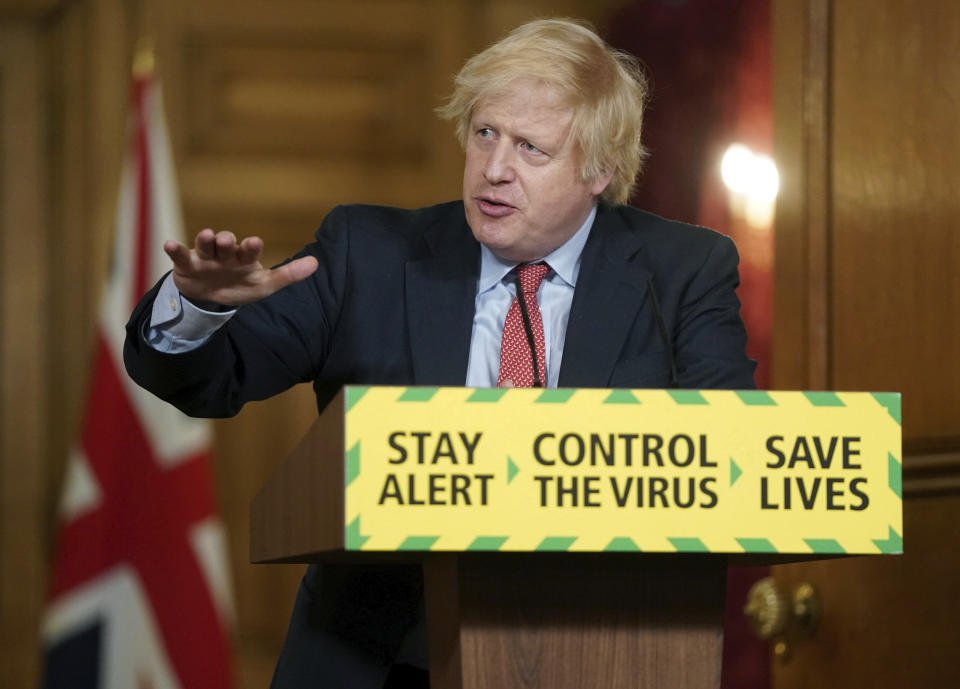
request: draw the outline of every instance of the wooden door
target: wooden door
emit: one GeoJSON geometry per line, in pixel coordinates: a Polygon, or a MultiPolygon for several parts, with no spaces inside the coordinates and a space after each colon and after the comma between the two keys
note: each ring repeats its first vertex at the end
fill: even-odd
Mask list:
{"type": "Polygon", "coordinates": [[[787,591],[806,580],[820,589],[824,616],[814,638],[793,644],[788,660],[774,660],[774,687],[872,687],[956,687],[960,671],[960,597],[955,586],[960,572],[960,225],[960,3],[950,0],[905,3],[897,0],[775,0],[774,11],[776,152],[783,182],[777,224],[773,381],[775,388],[895,391],[903,392],[903,436],[904,556],[854,558],[776,568],[776,578],[787,591]]]}

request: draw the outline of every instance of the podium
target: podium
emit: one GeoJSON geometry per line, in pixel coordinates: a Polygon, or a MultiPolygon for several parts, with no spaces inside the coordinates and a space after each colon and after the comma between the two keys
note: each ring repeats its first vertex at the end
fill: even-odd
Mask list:
{"type": "MultiPolygon", "coordinates": [[[[809,430],[825,406],[835,429],[838,406],[791,394],[759,405],[749,393],[679,391],[582,391],[576,401],[585,408],[561,410],[576,391],[474,391],[451,388],[351,388],[341,391],[254,499],[251,510],[251,559],[255,562],[419,563],[423,566],[431,678],[433,689],[497,689],[590,687],[702,689],[720,686],[725,574],[731,552],[759,564],[856,552],[895,552],[901,529],[897,501],[863,488],[877,483],[870,471],[894,477],[884,449],[883,468],[866,461],[880,452],[869,443],[837,440],[836,462],[808,462],[832,488],[822,503],[841,514],[828,533],[812,532],[796,539],[753,530],[754,516],[741,514],[742,491],[763,487],[763,515],[796,519],[779,508],[787,496],[776,494],[744,452],[766,445],[780,452],[769,438],[717,438],[729,425],[724,413],[743,418],[743,409],[723,410],[732,402],[767,413],[778,404],[795,415],[794,402],[815,410],[800,425],[809,430]],[[840,522],[856,513],[856,528],[885,537],[861,541],[840,522]],[[666,485],[673,475],[685,477],[657,494],[656,477],[666,485]],[[614,529],[599,540],[590,540],[599,524],[614,529]],[[646,434],[623,431],[643,417],[646,434]],[[681,415],[683,433],[674,434],[669,419],[681,415]],[[628,501],[626,485],[649,489],[628,501]],[[554,526],[569,535],[582,522],[584,531],[568,537],[552,535],[554,526]],[[530,515],[544,514],[544,526],[529,525],[530,515]],[[467,490],[471,475],[483,483],[467,490]],[[706,429],[701,435],[689,431],[699,423],[706,429]],[[658,404],[668,421],[657,422],[658,404]],[[734,451],[728,468],[720,458],[734,451]],[[701,530],[695,538],[684,523],[701,530]]],[[[888,398],[849,392],[844,413],[862,415],[864,427],[878,428],[873,413],[892,415],[888,398]]],[[[804,466],[791,466],[808,501],[812,484],[804,466]]],[[[764,463],[767,474],[787,468],[787,451],[780,467],[773,452],[764,463]]],[[[899,443],[899,431],[875,441],[884,446],[899,443]]]]}

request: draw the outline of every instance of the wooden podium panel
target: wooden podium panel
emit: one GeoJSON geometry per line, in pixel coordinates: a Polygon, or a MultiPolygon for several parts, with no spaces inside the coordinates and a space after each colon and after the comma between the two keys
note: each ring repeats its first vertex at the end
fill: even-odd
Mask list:
{"type": "Polygon", "coordinates": [[[700,689],[720,687],[723,609],[726,559],[720,556],[691,556],[536,553],[461,554],[427,555],[424,564],[432,689],[547,689],[598,687],[641,689],[681,688],[700,689]]]}
{"type": "Polygon", "coordinates": [[[343,447],[344,417],[328,409],[317,420],[294,450],[270,477],[251,503],[251,519],[250,558],[253,563],[306,562],[317,561],[318,554],[344,548],[343,513],[343,447]]]}

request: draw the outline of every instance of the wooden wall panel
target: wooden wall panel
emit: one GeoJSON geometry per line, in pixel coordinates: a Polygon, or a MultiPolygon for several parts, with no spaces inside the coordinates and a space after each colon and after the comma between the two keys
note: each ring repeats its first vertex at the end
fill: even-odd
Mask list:
{"type": "Polygon", "coordinates": [[[106,277],[113,237],[113,224],[125,138],[133,23],[125,0],[88,0],[66,4],[53,18],[42,23],[48,66],[43,76],[47,97],[43,116],[47,124],[43,162],[49,183],[47,226],[50,242],[46,259],[51,268],[48,278],[50,298],[42,315],[51,334],[45,380],[49,392],[46,410],[49,445],[44,517],[45,549],[51,555],[58,523],[56,512],[68,450],[75,441],[84,408],[99,299],[106,277]]]}
{"type": "Polygon", "coordinates": [[[60,5],[63,4],[64,0],[0,0],[0,20],[7,19],[18,21],[36,20],[50,14],[60,5]]]}
{"type": "Polygon", "coordinates": [[[267,13],[262,2],[231,3],[229,12],[213,3],[172,3],[164,9],[163,61],[169,77],[166,82],[188,218],[241,208],[311,217],[310,224],[275,230],[275,237],[295,233],[301,240],[333,204],[353,200],[418,206],[457,195],[459,186],[449,167],[459,154],[448,128],[432,116],[453,70],[466,55],[460,45],[466,30],[465,10],[456,3],[408,2],[303,3],[291,2],[272,3],[267,13]]]}
{"type": "Polygon", "coordinates": [[[348,35],[334,27],[285,33],[251,27],[242,32],[211,29],[192,32],[184,37],[184,59],[190,104],[186,148],[189,155],[245,153],[308,159],[351,159],[374,165],[388,163],[409,165],[413,173],[430,157],[431,129],[421,125],[430,118],[430,85],[420,77],[428,72],[426,42],[420,37],[400,34],[386,38],[367,34],[348,35]]]}
{"type": "Polygon", "coordinates": [[[51,358],[49,383],[52,387],[48,417],[58,420],[58,430],[50,434],[50,470],[46,494],[47,542],[52,543],[56,526],[56,508],[64,465],[77,427],[87,380],[82,373],[88,369],[93,341],[93,309],[100,287],[93,282],[104,265],[98,260],[106,243],[91,241],[89,234],[93,204],[90,193],[94,186],[93,178],[82,174],[89,169],[91,150],[87,140],[89,108],[87,39],[83,29],[85,15],[81,3],[67,7],[49,37],[49,92],[57,94],[64,113],[70,113],[71,117],[58,117],[50,128],[48,157],[59,159],[59,164],[49,166],[50,187],[49,220],[55,246],[50,253],[50,291],[54,296],[47,307],[50,321],[58,324],[59,339],[54,345],[56,352],[51,358]]]}
{"type": "Polygon", "coordinates": [[[829,565],[781,567],[777,579],[788,591],[805,580],[815,582],[820,592],[825,618],[813,641],[797,643],[788,663],[775,662],[774,689],[792,688],[845,689],[853,687],[946,689],[956,687],[960,662],[956,659],[957,563],[947,552],[956,541],[956,520],[960,510],[960,494],[954,493],[911,502],[904,519],[907,556],[884,558],[859,557],[833,561],[829,565]]]}
{"type": "Polygon", "coordinates": [[[775,90],[775,145],[782,182],[777,204],[774,300],[776,325],[772,334],[775,386],[819,390],[829,388],[828,336],[828,286],[827,282],[830,211],[827,192],[829,181],[829,116],[828,71],[829,43],[829,0],[810,0],[810,2],[779,2],[773,15],[775,90]]]}
{"type": "Polygon", "coordinates": [[[249,563],[249,525],[250,501],[262,486],[276,464],[294,448],[316,417],[316,406],[310,386],[299,386],[282,396],[247,406],[236,418],[216,421],[216,472],[220,494],[221,514],[226,524],[232,569],[237,613],[236,641],[238,654],[236,659],[237,687],[262,687],[268,684],[285,635],[294,596],[304,569],[300,566],[256,566],[249,563]]]}
{"type": "Polygon", "coordinates": [[[960,234],[956,230],[960,214],[960,139],[956,132],[956,112],[960,97],[960,6],[950,0],[917,4],[820,0],[775,0],[776,155],[782,170],[783,196],[778,206],[773,377],[778,388],[821,387],[843,390],[887,390],[903,392],[904,555],[890,558],[860,558],[777,568],[777,579],[787,587],[809,580],[821,589],[824,601],[823,625],[812,641],[797,643],[791,660],[775,663],[775,687],[953,687],[960,665],[955,656],[960,599],[951,591],[960,571],[960,558],[955,547],[960,520],[960,345],[960,234]]]}
{"type": "Polygon", "coordinates": [[[45,591],[46,567],[43,511],[45,493],[47,437],[45,370],[48,332],[45,320],[38,317],[47,307],[49,294],[47,289],[49,238],[45,230],[46,181],[44,175],[42,108],[44,93],[42,86],[43,55],[39,31],[29,23],[15,22],[0,26],[0,339],[0,390],[0,605],[0,675],[4,684],[26,686],[36,678],[37,654],[34,623],[45,591]]]}
{"type": "Polygon", "coordinates": [[[833,385],[839,388],[852,385],[873,389],[902,391],[906,438],[911,442],[960,445],[960,195],[960,136],[956,130],[960,101],[960,5],[955,2],[900,3],[886,2],[871,6],[839,2],[835,7],[832,80],[833,116],[832,206],[835,231],[832,243],[832,289],[836,296],[832,318],[833,385]]]}
{"type": "Polygon", "coordinates": [[[73,441],[86,383],[94,310],[105,271],[122,139],[129,59],[127,9],[123,0],[91,0],[64,4],[35,2],[15,20],[0,20],[0,120],[3,133],[0,148],[0,303],[0,382],[4,390],[0,419],[0,662],[3,687],[36,687],[40,668],[39,628],[56,525],[56,511],[67,450],[73,441]]]}

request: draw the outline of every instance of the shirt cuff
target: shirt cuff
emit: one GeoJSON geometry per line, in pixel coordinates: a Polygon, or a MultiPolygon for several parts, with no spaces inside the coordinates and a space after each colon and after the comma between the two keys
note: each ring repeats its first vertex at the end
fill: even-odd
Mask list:
{"type": "Polygon", "coordinates": [[[155,298],[146,338],[147,342],[156,349],[170,353],[185,352],[200,346],[206,341],[236,313],[236,309],[220,312],[207,311],[196,306],[182,296],[174,283],[172,273],[166,276],[155,298]]]}

